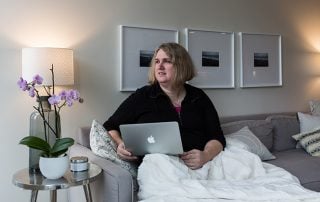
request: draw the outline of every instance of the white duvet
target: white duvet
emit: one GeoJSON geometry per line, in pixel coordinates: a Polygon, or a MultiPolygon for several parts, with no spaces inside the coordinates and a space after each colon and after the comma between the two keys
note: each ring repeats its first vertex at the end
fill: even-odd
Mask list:
{"type": "Polygon", "coordinates": [[[196,201],[203,202],[235,202],[264,201],[293,202],[297,201],[320,202],[320,193],[303,188],[296,177],[283,169],[267,163],[262,162],[258,156],[241,148],[229,145],[213,160],[204,165],[201,169],[195,170],[188,169],[178,157],[159,154],[150,154],[145,156],[138,170],[138,182],[140,187],[138,195],[139,200],[146,202],[192,202],[196,201]]]}

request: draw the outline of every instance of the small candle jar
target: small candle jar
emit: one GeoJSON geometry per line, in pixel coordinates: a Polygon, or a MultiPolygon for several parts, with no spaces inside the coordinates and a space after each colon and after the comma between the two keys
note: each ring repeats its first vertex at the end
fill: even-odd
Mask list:
{"type": "Polygon", "coordinates": [[[75,156],[70,159],[70,170],[74,172],[83,171],[84,171],[88,170],[88,166],[89,166],[88,162],[88,158],[84,156],[75,156]]]}

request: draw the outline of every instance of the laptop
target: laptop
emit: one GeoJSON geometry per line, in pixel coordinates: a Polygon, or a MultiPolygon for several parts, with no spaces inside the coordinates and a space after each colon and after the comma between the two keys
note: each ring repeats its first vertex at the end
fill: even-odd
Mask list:
{"type": "Polygon", "coordinates": [[[120,125],[120,129],[121,135],[127,150],[133,153],[132,154],[137,156],[154,153],[160,153],[174,155],[183,154],[183,148],[180,133],[179,126],[177,122],[157,122],[155,123],[150,123],[128,124],[120,125]]]}

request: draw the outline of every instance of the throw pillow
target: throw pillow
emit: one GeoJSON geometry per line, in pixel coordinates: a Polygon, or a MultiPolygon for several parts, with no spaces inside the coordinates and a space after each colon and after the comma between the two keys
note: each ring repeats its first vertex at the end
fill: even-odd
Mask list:
{"type": "Polygon", "coordinates": [[[318,128],[311,131],[297,134],[292,136],[295,140],[297,140],[300,145],[304,148],[306,152],[313,156],[320,156],[320,128],[318,128]]]}
{"type": "Polygon", "coordinates": [[[232,144],[238,141],[241,142],[246,145],[248,151],[253,153],[259,156],[261,160],[268,160],[275,159],[276,157],[270,153],[270,152],[266,147],[266,146],[262,144],[260,140],[253,134],[247,126],[244,127],[238,131],[230,134],[228,134],[225,136],[227,143],[232,144]]]}
{"type": "Polygon", "coordinates": [[[221,125],[224,134],[228,134],[233,133],[241,129],[247,125],[251,132],[269,149],[272,149],[273,143],[273,126],[271,122],[270,121],[262,120],[240,120],[238,121],[228,122],[221,125]]]}
{"type": "Polygon", "coordinates": [[[117,164],[131,173],[133,177],[137,177],[137,165],[131,162],[128,162],[123,160],[118,157],[116,150],[116,145],[113,140],[102,125],[97,121],[93,120],[90,132],[90,145],[92,152],[98,156],[105,158],[117,164]]]}
{"type": "Polygon", "coordinates": [[[320,101],[316,100],[311,100],[313,101],[309,101],[310,110],[312,115],[318,115],[319,117],[320,113],[320,101]]]}
{"type": "Polygon", "coordinates": [[[300,125],[300,133],[310,132],[316,128],[320,127],[320,116],[316,116],[299,112],[297,113],[300,125]]]}
{"type": "Polygon", "coordinates": [[[272,123],[273,127],[273,145],[272,150],[273,152],[284,151],[290,149],[294,149],[296,146],[296,142],[292,137],[292,135],[294,135],[300,132],[300,127],[299,123],[298,118],[296,114],[288,115],[278,114],[280,115],[271,115],[266,118],[266,120],[270,121],[272,123]]]}

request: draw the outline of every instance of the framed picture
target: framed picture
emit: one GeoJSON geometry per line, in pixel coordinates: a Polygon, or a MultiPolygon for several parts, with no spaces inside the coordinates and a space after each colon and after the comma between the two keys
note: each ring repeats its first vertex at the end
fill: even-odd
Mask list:
{"type": "Polygon", "coordinates": [[[120,91],[134,91],[138,88],[143,86],[147,84],[148,78],[148,72],[151,60],[154,52],[157,47],[161,44],[167,42],[174,42],[178,43],[178,30],[173,30],[152,28],[148,28],[125,26],[121,25],[120,28],[121,35],[120,46],[120,56],[121,54],[120,63],[121,68],[120,91]]]}
{"type": "Polygon", "coordinates": [[[240,82],[240,87],[246,88],[247,87],[261,87],[282,86],[282,74],[281,51],[281,35],[259,34],[240,33],[240,57],[241,61],[240,82]]]}
{"type": "Polygon", "coordinates": [[[197,76],[192,79],[189,83],[200,88],[234,88],[234,32],[224,32],[201,30],[192,29],[186,28],[186,47],[193,61],[197,71],[197,76]]]}

